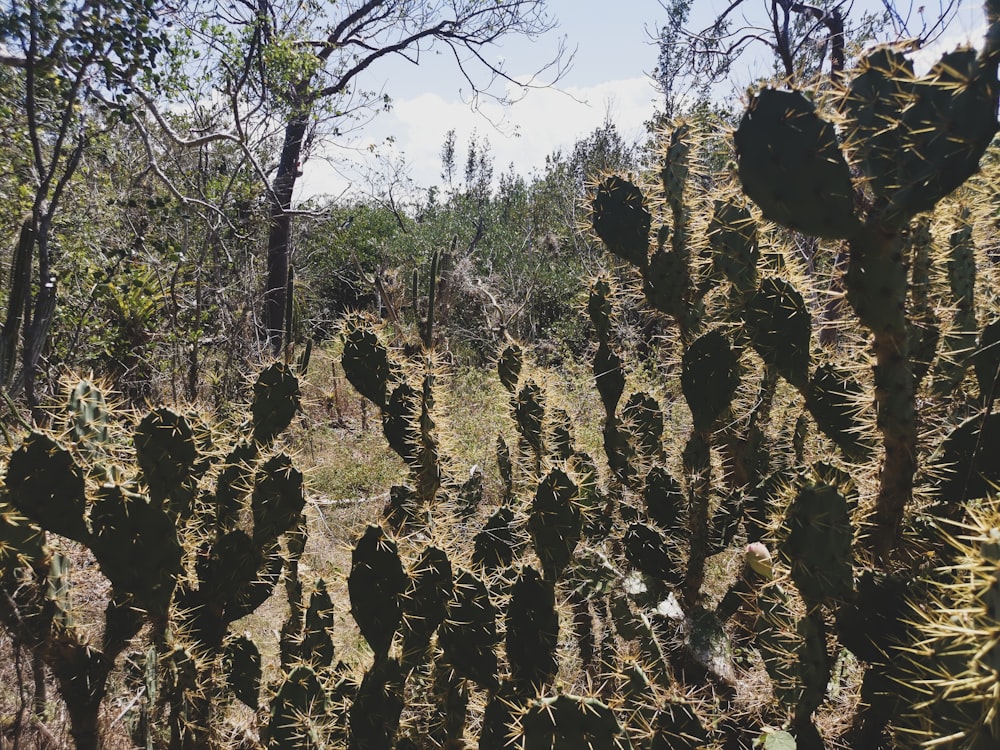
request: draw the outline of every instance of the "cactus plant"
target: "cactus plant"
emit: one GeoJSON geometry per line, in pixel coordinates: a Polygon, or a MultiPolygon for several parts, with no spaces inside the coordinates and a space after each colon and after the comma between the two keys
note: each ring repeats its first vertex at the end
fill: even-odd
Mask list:
{"type": "Polygon", "coordinates": [[[623,750],[633,747],[612,710],[595,698],[588,698],[565,694],[533,701],[518,720],[519,733],[523,738],[523,750],[566,750],[585,747],[595,750],[623,750]]]}
{"type": "Polygon", "coordinates": [[[351,612],[365,639],[374,652],[376,661],[387,659],[393,638],[402,621],[402,597],[408,585],[408,580],[401,563],[396,543],[386,535],[379,526],[369,525],[353,550],[351,569],[348,584],[351,601],[351,612]]]}
{"type": "Polygon", "coordinates": [[[553,581],[543,579],[533,568],[526,566],[521,571],[511,590],[511,598],[507,609],[506,650],[511,672],[511,680],[516,685],[526,685],[537,692],[552,681],[558,669],[556,654],[559,634],[559,620],[555,608],[555,586],[553,581]]]}
{"type": "Polygon", "coordinates": [[[914,76],[911,65],[898,51],[881,47],[865,57],[844,98],[843,142],[875,199],[863,215],[857,212],[850,170],[833,126],[819,115],[814,104],[799,92],[764,89],[753,99],[735,134],[739,174],[745,191],[767,217],[783,225],[816,236],[848,240],[851,260],[845,277],[848,300],[864,326],[872,332],[876,357],[875,396],[885,455],[869,546],[884,559],[896,544],[902,515],[912,496],[917,451],[913,377],[906,312],[907,279],[904,258],[904,230],[915,215],[933,207],[977,170],[979,159],[996,130],[998,43],[993,29],[1000,21],[994,2],[986,10],[991,25],[982,54],[965,49],[946,54],[924,77],[914,76]]]}

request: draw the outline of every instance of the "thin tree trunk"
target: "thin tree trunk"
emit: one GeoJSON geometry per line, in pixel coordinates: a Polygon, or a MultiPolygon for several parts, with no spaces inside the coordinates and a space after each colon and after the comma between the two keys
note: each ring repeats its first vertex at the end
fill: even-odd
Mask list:
{"type": "Polygon", "coordinates": [[[267,278],[264,301],[264,314],[267,338],[272,354],[279,355],[282,345],[291,241],[291,218],[288,212],[296,179],[301,174],[300,164],[304,141],[308,125],[308,112],[300,112],[290,118],[286,126],[277,172],[268,195],[270,225],[267,252],[267,278]]]}

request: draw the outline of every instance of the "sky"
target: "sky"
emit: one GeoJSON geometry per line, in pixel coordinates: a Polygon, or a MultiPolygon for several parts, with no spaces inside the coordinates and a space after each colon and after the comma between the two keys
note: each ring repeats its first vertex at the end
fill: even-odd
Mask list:
{"type": "MultiPolygon", "coordinates": [[[[552,59],[561,42],[573,56],[571,67],[554,86],[532,89],[509,108],[482,99],[477,110],[468,104],[469,87],[448,54],[425,55],[417,66],[398,58],[382,60],[369,71],[363,85],[391,96],[392,107],[346,135],[318,142],[297,189],[297,199],[336,197],[351,191],[363,194],[379,189],[378,184],[406,175],[418,190],[441,184],[441,148],[448,130],[455,129],[459,165],[471,137],[489,141],[496,175],[511,167],[526,178],[544,167],[545,157],[558,149],[566,151],[610,117],[626,140],[640,140],[660,98],[650,77],[657,61],[656,30],[667,18],[659,0],[548,0],[547,7],[559,26],[535,42],[514,36],[486,53],[520,81],[552,59]]],[[[982,14],[978,0],[961,0],[955,22],[941,42],[951,48],[971,34],[978,37],[982,14]]],[[[702,27],[726,4],[726,0],[695,0],[691,26],[702,27]]],[[[735,92],[766,72],[767,62],[748,60],[742,74],[746,79],[731,82],[735,92]]],[[[879,0],[855,0],[856,8],[880,5],[879,0]]],[[[936,9],[936,0],[927,0],[927,15],[936,9]]]]}

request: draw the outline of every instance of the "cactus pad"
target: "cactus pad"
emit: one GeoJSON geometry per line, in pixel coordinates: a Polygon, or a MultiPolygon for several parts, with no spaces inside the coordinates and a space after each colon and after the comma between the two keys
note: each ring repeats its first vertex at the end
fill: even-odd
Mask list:
{"type": "Polygon", "coordinates": [[[255,442],[262,445],[269,445],[290,423],[299,408],[300,394],[298,380],[289,368],[280,362],[263,369],[253,387],[254,398],[251,407],[253,423],[253,434],[255,442]]]}
{"type": "Polygon", "coordinates": [[[519,720],[520,733],[523,737],[523,750],[580,750],[585,747],[591,750],[631,750],[631,744],[611,709],[597,699],[565,694],[550,698],[543,698],[532,702],[519,720]]]}
{"type": "Polygon", "coordinates": [[[502,384],[512,394],[515,392],[518,380],[522,367],[522,351],[520,346],[513,342],[503,349],[498,358],[497,364],[498,374],[502,384]]]}
{"type": "Polygon", "coordinates": [[[363,636],[375,654],[376,660],[385,659],[402,617],[402,597],[409,583],[400,561],[396,543],[385,535],[380,527],[370,524],[353,549],[351,570],[348,580],[348,587],[351,603],[351,612],[363,636]]]}
{"type": "Polygon", "coordinates": [[[651,216],[645,205],[644,197],[640,189],[632,183],[616,176],[612,176],[603,181],[598,187],[593,203],[593,228],[611,252],[641,269],[646,267],[651,216]]]}
{"type": "Polygon", "coordinates": [[[718,331],[710,331],[694,341],[684,353],[682,361],[681,386],[686,400],[692,413],[695,430],[701,431],[710,430],[715,421],[727,412],[739,382],[739,366],[738,357],[723,334],[718,331]]]}
{"type": "Polygon", "coordinates": [[[370,326],[357,321],[351,321],[345,326],[342,364],[346,377],[354,388],[380,408],[384,408],[390,373],[390,365],[387,350],[370,326]]]}
{"type": "Polygon", "coordinates": [[[561,469],[552,469],[539,483],[532,503],[528,526],[534,548],[539,558],[546,579],[553,581],[559,577],[569,562],[582,534],[582,514],[577,503],[578,488],[561,469]]]}
{"type": "Polygon", "coordinates": [[[530,685],[536,692],[553,680],[559,668],[556,655],[559,633],[559,619],[555,609],[555,591],[553,582],[544,580],[532,567],[525,567],[511,588],[511,597],[506,616],[506,650],[510,664],[512,680],[517,684],[530,685]]]}
{"type": "Polygon", "coordinates": [[[847,502],[836,488],[828,485],[809,485],[801,488],[788,510],[785,521],[789,533],[781,547],[782,556],[790,563],[792,579],[808,607],[850,599],[854,591],[853,572],[853,531],[847,502]]]}
{"type": "Polygon", "coordinates": [[[811,235],[834,239],[847,239],[857,232],[860,224],[854,212],[854,192],[848,166],[839,147],[833,125],[819,117],[813,104],[801,92],[764,89],[752,101],[735,134],[735,141],[740,179],[747,194],[761,209],[767,218],[789,228],[811,235]]]}
{"type": "Polygon", "coordinates": [[[767,278],[762,281],[758,290],[748,301],[744,316],[744,323],[753,347],[768,366],[773,368],[786,380],[798,389],[803,391],[807,387],[810,356],[809,349],[811,329],[811,316],[800,293],[786,280],[779,278],[767,278]]]}

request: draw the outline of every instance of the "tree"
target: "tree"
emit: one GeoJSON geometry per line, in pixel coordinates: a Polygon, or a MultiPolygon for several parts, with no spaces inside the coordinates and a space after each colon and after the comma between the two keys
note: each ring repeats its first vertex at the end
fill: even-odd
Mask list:
{"type": "MultiPolygon", "coordinates": [[[[659,57],[655,75],[666,100],[667,114],[673,114],[680,83],[686,78],[701,82],[727,80],[737,61],[747,52],[764,47],[772,52],[777,77],[802,81],[818,76],[826,64],[835,79],[848,66],[851,53],[871,42],[906,40],[918,47],[934,41],[957,11],[957,1],[949,0],[940,7],[937,15],[927,22],[922,7],[917,14],[924,23],[918,30],[912,22],[913,2],[906,11],[892,0],[881,0],[881,10],[854,12],[854,4],[848,0],[816,0],[810,3],[793,0],[732,0],[703,28],[693,29],[688,26],[691,3],[687,0],[660,0],[669,20],[659,29],[659,57]]],[[[698,91],[706,94],[704,84],[698,91]]]]}
{"type": "Polygon", "coordinates": [[[57,274],[51,256],[52,225],[67,188],[93,135],[113,125],[108,110],[122,111],[136,77],[147,75],[154,81],[157,56],[168,48],[164,34],[155,27],[159,0],[113,0],[69,2],[62,0],[28,0],[9,3],[0,13],[0,63],[12,72],[5,82],[19,105],[25,152],[18,175],[30,197],[30,212],[22,227],[11,278],[6,319],[0,337],[0,380],[5,388],[25,388],[30,406],[35,407],[34,375],[52,324],[56,301],[57,274]],[[14,380],[19,339],[21,344],[21,376],[14,380]]]}
{"type": "Polygon", "coordinates": [[[234,135],[244,137],[247,125],[266,117],[277,123],[277,158],[267,168],[266,202],[269,221],[263,317],[267,340],[273,353],[280,350],[284,328],[285,302],[291,248],[292,198],[297,179],[321,128],[340,128],[352,114],[371,113],[390,105],[387,95],[362,89],[367,73],[382,60],[397,55],[416,64],[434,48],[452,54],[460,74],[471,88],[473,104],[482,94],[492,95],[494,85],[511,85],[517,90],[542,84],[537,76],[550,75],[544,86],[558,80],[567,61],[560,46],[551,62],[528,82],[514,80],[502,65],[487,58],[488,47],[513,34],[535,38],[554,27],[542,0],[348,0],[341,2],[284,3],[280,0],[261,0],[215,9],[213,17],[188,24],[188,32],[200,37],[200,44],[216,46],[219,91],[226,95],[234,135]]]}

